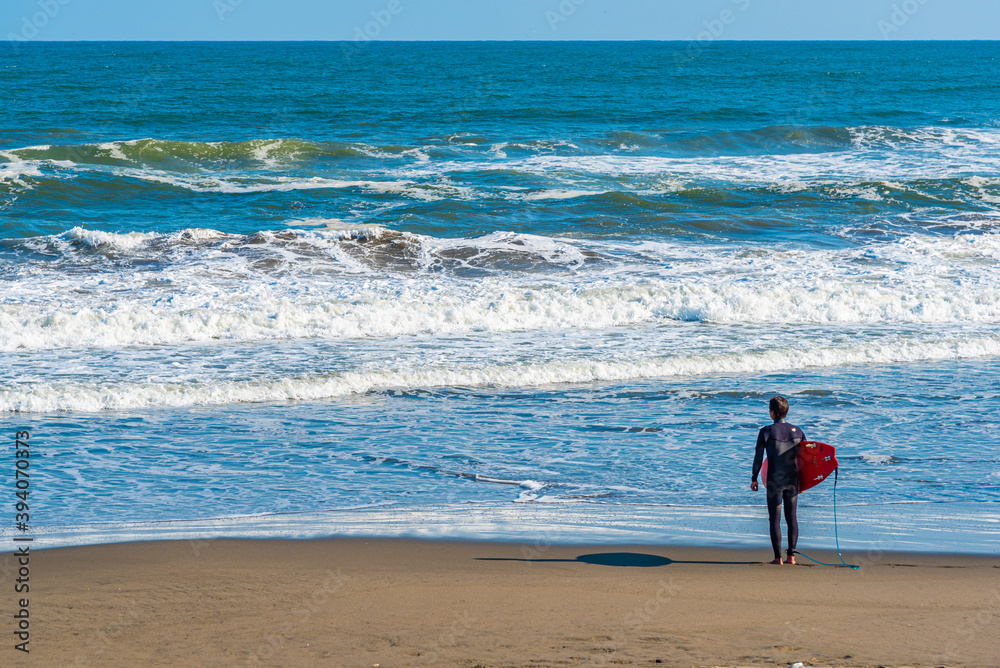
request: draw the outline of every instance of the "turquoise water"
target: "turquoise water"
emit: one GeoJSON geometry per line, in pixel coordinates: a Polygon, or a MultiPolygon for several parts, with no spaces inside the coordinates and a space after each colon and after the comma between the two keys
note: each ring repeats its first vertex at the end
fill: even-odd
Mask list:
{"type": "MultiPolygon", "coordinates": [[[[995,552],[1000,545],[1000,381],[1000,46],[990,43],[718,43],[699,51],[678,43],[71,44],[26,43],[5,54],[0,71],[0,404],[10,430],[30,428],[37,447],[33,523],[47,545],[172,536],[405,534],[526,540],[632,540],[744,545],[766,544],[763,499],[748,490],[753,443],[772,393],[785,393],[806,435],[838,446],[843,466],[837,502],[844,547],[995,552]]],[[[803,495],[803,549],[833,545],[831,487],[803,495]]]]}

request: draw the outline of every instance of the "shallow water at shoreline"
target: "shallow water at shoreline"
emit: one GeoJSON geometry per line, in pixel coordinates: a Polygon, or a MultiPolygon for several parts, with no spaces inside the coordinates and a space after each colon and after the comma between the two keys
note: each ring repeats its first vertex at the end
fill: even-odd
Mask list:
{"type": "MultiPolygon", "coordinates": [[[[56,544],[107,533],[107,539],[238,536],[409,535],[519,541],[552,534],[563,541],[650,540],[684,544],[755,545],[766,539],[762,496],[748,491],[754,439],[769,394],[759,384],[783,389],[796,409],[790,418],[812,438],[837,443],[841,469],[837,497],[842,548],[854,550],[873,543],[889,550],[990,552],[1000,541],[996,500],[1000,484],[1000,460],[993,448],[961,446],[989,442],[998,397],[995,363],[968,362],[806,371],[753,378],[713,375],[664,381],[545,386],[533,389],[445,388],[381,392],[337,400],[35,416],[25,420],[39,456],[31,462],[42,477],[35,498],[37,516],[46,518],[56,544]],[[976,393],[941,381],[948,376],[976,380],[976,393]],[[879,396],[857,394],[858,387],[882,389],[879,396]],[[919,402],[902,395],[900,388],[921,393],[919,402]],[[947,438],[927,440],[927,431],[948,434],[947,438]]],[[[800,498],[804,540],[812,528],[812,547],[832,548],[833,487],[830,481],[800,498]]]]}

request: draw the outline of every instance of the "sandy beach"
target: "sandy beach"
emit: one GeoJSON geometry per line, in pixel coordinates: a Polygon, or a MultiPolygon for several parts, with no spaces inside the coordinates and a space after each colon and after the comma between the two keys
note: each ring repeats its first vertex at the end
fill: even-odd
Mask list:
{"type": "MultiPolygon", "coordinates": [[[[30,656],[4,646],[3,665],[61,666],[76,665],[221,665],[390,667],[397,666],[487,666],[491,667],[621,665],[716,666],[789,665],[799,661],[809,666],[996,666],[1000,650],[1000,558],[909,554],[849,555],[862,569],[765,565],[769,550],[733,550],[656,546],[551,546],[527,544],[376,539],[330,539],[309,541],[243,540],[152,542],[41,550],[32,555],[30,656]]],[[[13,593],[3,599],[9,628],[13,593]]]]}

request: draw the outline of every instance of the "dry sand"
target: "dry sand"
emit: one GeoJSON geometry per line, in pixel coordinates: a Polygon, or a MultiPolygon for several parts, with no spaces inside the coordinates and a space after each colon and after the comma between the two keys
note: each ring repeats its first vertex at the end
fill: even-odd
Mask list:
{"type": "Polygon", "coordinates": [[[770,552],[657,546],[557,546],[381,539],[332,539],[307,541],[245,540],[150,542],[36,551],[31,559],[31,654],[14,651],[13,592],[5,585],[0,665],[62,666],[227,665],[391,667],[398,666],[787,666],[798,661],[815,666],[1000,666],[1000,558],[890,554],[853,556],[863,569],[764,565],[770,552]]]}

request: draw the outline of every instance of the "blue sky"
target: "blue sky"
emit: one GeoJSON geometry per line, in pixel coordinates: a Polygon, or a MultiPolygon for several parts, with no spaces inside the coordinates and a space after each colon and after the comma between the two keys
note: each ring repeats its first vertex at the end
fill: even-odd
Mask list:
{"type": "Polygon", "coordinates": [[[661,40],[706,39],[1000,39],[1000,3],[993,0],[349,0],[0,0],[0,34],[6,39],[69,40],[346,40],[365,35],[388,40],[646,39],[661,40]]]}

